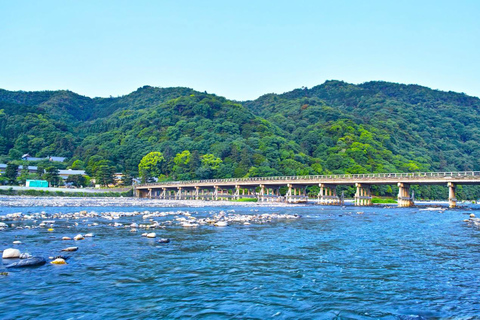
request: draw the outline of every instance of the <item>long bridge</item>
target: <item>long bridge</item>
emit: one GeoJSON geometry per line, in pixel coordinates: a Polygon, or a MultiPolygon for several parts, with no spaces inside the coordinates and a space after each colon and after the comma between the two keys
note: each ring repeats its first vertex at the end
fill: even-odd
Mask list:
{"type": "Polygon", "coordinates": [[[339,196],[337,192],[337,186],[356,186],[356,191],[353,203],[358,206],[367,206],[372,205],[371,185],[398,185],[398,207],[409,207],[414,205],[414,198],[410,191],[410,185],[443,185],[449,188],[449,204],[451,208],[456,207],[455,189],[457,185],[480,185],[480,171],[465,171],[463,172],[432,172],[398,173],[352,174],[330,175],[288,176],[218,179],[162,182],[141,184],[135,186],[135,196],[142,198],[186,200],[219,200],[249,198],[255,198],[259,201],[281,201],[289,203],[307,202],[308,197],[306,188],[310,186],[319,186],[319,191],[317,198],[319,204],[328,205],[344,205],[343,193],[339,196]],[[281,187],[287,188],[286,194],[280,195],[281,187]]]}

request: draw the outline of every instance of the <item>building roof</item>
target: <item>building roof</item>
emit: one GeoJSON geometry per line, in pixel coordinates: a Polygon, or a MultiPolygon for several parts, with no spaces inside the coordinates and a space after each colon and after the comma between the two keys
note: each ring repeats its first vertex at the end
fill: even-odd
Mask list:
{"type": "MultiPolygon", "coordinates": [[[[28,166],[28,170],[31,171],[35,171],[39,168],[36,166],[28,166]]],[[[19,165],[18,170],[22,170],[23,169],[23,165],[19,165]]]]}
{"type": "Polygon", "coordinates": [[[32,157],[27,153],[28,154],[24,154],[22,157],[23,160],[32,161],[48,160],[54,162],[64,162],[66,158],[67,157],[63,157],[51,156],[42,158],[32,157]]]}
{"type": "Polygon", "coordinates": [[[58,162],[65,162],[63,161],[67,158],[63,157],[58,157],[53,156],[49,157],[50,162],[51,161],[58,162]]]}
{"type": "MultiPolygon", "coordinates": [[[[33,171],[35,171],[39,168],[36,166],[28,166],[28,170],[33,171]]],[[[0,169],[5,169],[7,168],[7,164],[0,164],[0,169]]],[[[18,168],[18,170],[22,170],[23,169],[23,165],[19,165],[18,168]]]]}
{"type": "Polygon", "coordinates": [[[75,170],[70,169],[66,170],[59,170],[59,175],[85,175],[85,170],[75,170]]]}

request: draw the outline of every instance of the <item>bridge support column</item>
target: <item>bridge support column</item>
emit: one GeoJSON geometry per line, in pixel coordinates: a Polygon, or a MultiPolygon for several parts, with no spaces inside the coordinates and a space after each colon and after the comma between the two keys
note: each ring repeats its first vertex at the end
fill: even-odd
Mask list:
{"type": "Polygon", "coordinates": [[[217,201],[218,199],[218,188],[219,190],[218,186],[214,186],[213,200],[217,201]]]}
{"type": "Polygon", "coordinates": [[[285,200],[286,202],[290,202],[292,197],[292,185],[290,184],[287,185],[288,189],[287,192],[285,196],[285,200]]]}
{"type": "Polygon", "coordinates": [[[324,205],[339,205],[341,202],[339,197],[337,196],[336,185],[330,185],[321,183],[320,185],[319,183],[320,190],[318,196],[318,203],[324,205]]]}
{"type": "Polygon", "coordinates": [[[196,186],[194,190],[194,194],[193,199],[198,200],[199,200],[200,195],[199,197],[199,195],[200,187],[196,186]]]}
{"type": "Polygon", "coordinates": [[[356,206],[368,206],[372,205],[371,196],[371,192],[370,185],[361,184],[356,182],[356,186],[357,190],[355,196],[355,200],[354,202],[356,206]]]}
{"type": "Polygon", "coordinates": [[[166,188],[162,188],[162,192],[159,194],[159,198],[162,199],[166,199],[166,188]]]}
{"type": "Polygon", "coordinates": [[[261,202],[265,201],[265,187],[264,185],[260,185],[260,190],[259,201],[263,201],[261,202]]]}
{"type": "Polygon", "coordinates": [[[233,200],[237,200],[240,199],[240,186],[236,185],[234,190],[233,199],[233,200]]]}
{"type": "Polygon", "coordinates": [[[182,188],[180,187],[178,187],[177,190],[175,197],[175,200],[182,200],[182,188]]]}
{"type": "Polygon", "coordinates": [[[414,205],[413,199],[410,195],[410,185],[405,183],[398,183],[399,191],[397,201],[398,199],[398,207],[410,207],[414,205]]]}
{"type": "Polygon", "coordinates": [[[449,194],[449,206],[450,208],[454,208],[456,207],[456,203],[457,201],[455,192],[456,186],[454,183],[450,182],[448,182],[449,194]]]}
{"type": "MultiPolygon", "coordinates": [[[[306,193],[306,186],[289,184],[287,186],[288,188],[287,192],[285,196],[285,202],[290,203],[295,203],[306,202],[308,201],[308,197],[306,193]]],[[[280,196],[279,189],[279,187],[277,191],[277,196],[279,197],[280,196]]]]}

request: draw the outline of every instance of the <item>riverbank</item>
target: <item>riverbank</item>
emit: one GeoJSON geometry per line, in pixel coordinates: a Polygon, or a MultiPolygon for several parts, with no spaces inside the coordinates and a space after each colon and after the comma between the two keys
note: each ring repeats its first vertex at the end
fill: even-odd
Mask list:
{"type": "Polygon", "coordinates": [[[87,188],[56,188],[52,187],[47,188],[33,187],[9,186],[0,186],[0,195],[15,196],[36,196],[59,197],[133,197],[133,192],[132,188],[101,189],[87,188]]]}
{"type": "Polygon", "coordinates": [[[277,202],[245,202],[223,201],[186,200],[165,200],[129,197],[80,197],[76,196],[68,197],[54,197],[42,196],[38,197],[30,196],[0,196],[0,206],[9,207],[77,207],[85,206],[94,207],[162,207],[166,208],[173,207],[215,207],[236,206],[243,207],[247,206],[270,207],[292,207],[305,206],[305,204],[288,204],[277,202]]]}
{"type": "MultiPolygon", "coordinates": [[[[166,200],[130,197],[110,197],[104,194],[87,197],[80,196],[77,194],[64,197],[58,196],[34,196],[0,195],[0,207],[81,207],[85,206],[92,207],[145,207],[149,208],[156,207],[170,208],[181,207],[199,208],[204,207],[224,207],[228,206],[237,207],[309,207],[338,208],[350,207],[360,209],[368,207],[355,207],[353,199],[345,200],[345,206],[326,206],[318,205],[314,200],[307,203],[294,204],[279,202],[242,202],[221,200],[219,201],[194,200],[166,200]]],[[[448,208],[448,201],[417,201],[415,207],[423,208],[430,207],[437,207],[448,208]]],[[[396,208],[397,204],[375,204],[370,207],[387,207],[396,208]]],[[[469,209],[475,209],[480,208],[479,205],[468,204],[469,209]]],[[[458,205],[460,209],[465,208],[465,204],[458,205]]]]}

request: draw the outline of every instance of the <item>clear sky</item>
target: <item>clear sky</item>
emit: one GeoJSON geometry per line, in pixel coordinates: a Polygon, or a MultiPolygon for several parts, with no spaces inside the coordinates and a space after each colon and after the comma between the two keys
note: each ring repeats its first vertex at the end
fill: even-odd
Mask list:
{"type": "Polygon", "coordinates": [[[88,96],[115,96],[127,94],[144,85],[165,87],[184,86],[238,100],[254,99],[265,93],[280,93],[304,86],[311,87],[332,79],[356,83],[377,80],[422,85],[441,90],[462,92],[480,97],[480,0],[427,1],[311,0],[282,1],[175,0],[125,1],[90,0],[26,1],[0,0],[0,88],[25,91],[67,89],[88,96]]]}

